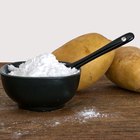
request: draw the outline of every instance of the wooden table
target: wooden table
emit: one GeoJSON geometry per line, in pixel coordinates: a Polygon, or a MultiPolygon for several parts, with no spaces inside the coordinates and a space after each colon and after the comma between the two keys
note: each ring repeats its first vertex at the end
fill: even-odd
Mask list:
{"type": "Polygon", "coordinates": [[[67,103],[63,109],[58,110],[50,112],[33,112],[19,109],[16,104],[5,94],[2,85],[0,80],[0,140],[14,140],[18,139],[27,140],[94,140],[98,139],[113,140],[134,140],[132,139],[140,140],[140,93],[131,92],[123,89],[119,88],[112,83],[104,77],[90,88],[84,91],[77,93],[75,97],[68,103],[67,103]]]}

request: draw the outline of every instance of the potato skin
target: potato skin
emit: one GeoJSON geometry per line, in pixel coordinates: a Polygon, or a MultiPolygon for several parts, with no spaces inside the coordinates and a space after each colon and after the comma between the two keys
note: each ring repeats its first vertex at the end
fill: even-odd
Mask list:
{"type": "Polygon", "coordinates": [[[122,88],[138,92],[140,92],[140,49],[136,47],[129,46],[127,47],[123,47],[116,50],[116,53],[112,64],[108,70],[106,74],[109,79],[117,85],[122,88]]]}
{"type": "MultiPolygon", "coordinates": [[[[90,33],[78,37],[72,40],[65,44],[61,47],[52,52],[56,57],[59,61],[72,62],[79,60],[79,59],[84,57],[100,48],[110,42],[110,40],[109,40],[103,36],[97,33],[90,33]]],[[[112,51],[108,53],[88,63],[81,68],[81,76],[79,85],[78,90],[82,90],[87,88],[92,85],[103,75],[104,75],[107,70],[111,64],[113,60],[114,56],[114,51],[112,51]]]]}

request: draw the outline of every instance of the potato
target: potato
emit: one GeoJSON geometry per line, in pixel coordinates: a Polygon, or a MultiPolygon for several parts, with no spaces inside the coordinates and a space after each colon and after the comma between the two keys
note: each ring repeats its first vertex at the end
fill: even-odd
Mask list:
{"type": "Polygon", "coordinates": [[[121,87],[125,89],[131,90],[133,91],[140,92],[140,49],[135,47],[127,46],[129,47],[124,47],[117,49],[113,62],[106,74],[109,79],[116,84],[121,87]]]}
{"type": "MultiPolygon", "coordinates": [[[[65,44],[61,47],[55,50],[53,53],[59,61],[72,62],[76,61],[93,52],[110,42],[110,40],[109,40],[103,36],[97,33],[90,33],[78,37],[72,40],[65,44]]],[[[88,87],[92,85],[103,75],[105,74],[112,62],[114,57],[114,51],[112,51],[108,53],[88,63],[81,68],[81,76],[79,85],[78,90],[86,89],[88,87]]]]}

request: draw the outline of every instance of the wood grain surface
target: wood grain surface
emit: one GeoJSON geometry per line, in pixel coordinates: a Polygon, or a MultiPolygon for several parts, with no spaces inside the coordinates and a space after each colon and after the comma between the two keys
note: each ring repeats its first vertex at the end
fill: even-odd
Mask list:
{"type": "Polygon", "coordinates": [[[131,92],[126,90],[119,88],[112,83],[104,77],[90,88],[82,92],[78,92],[74,98],[69,102],[62,109],[50,112],[33,112],[25,110],[19,109],[16,103],[11,100],[6,94],[3,89],[2,85],[0,80],[0,140],[18,140],[16,139],[25,140],[134,140],[140,140],[140,93],[131,92]]]}

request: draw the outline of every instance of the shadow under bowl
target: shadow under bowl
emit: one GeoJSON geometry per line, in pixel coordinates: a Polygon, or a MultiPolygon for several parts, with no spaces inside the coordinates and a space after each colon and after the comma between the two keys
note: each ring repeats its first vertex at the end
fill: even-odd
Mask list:
{"type": "MultiPolygon", "coordinates": [[[[76,74],[68,76],[58,77],[28,77],[14,76],[8,75],[9,71],[8,70],[8,65],[10,64],[7,64],[2,67],[1,67],[0,71],[2,83],[5,91],[10,98],[17,103],[20,108],[35,111],[50,111],[61,108],[62,107],[74,96],[78,87],[80,78],[80,72],[76,74]]],[[[10,63],[16,67],[17,67],[22,63],[25,61],[21,61],[23,62],[20,62],[10,63]]]]}

